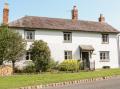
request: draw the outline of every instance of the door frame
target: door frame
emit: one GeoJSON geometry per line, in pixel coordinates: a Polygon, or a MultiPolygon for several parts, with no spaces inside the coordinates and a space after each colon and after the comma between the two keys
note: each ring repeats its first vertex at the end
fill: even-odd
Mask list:
{"type": "Polygon", "coordinates": [[[81,55],[83,66],[84,71],[86,69],[90,70],[90,56],[90,54],[91,56],[90,51],[83,51],[82,50],[81,55]],[[88,66],[85,66],[85,62],[83,60],[83,53],[88,53],[88,55],[87,59],[88,57],[87,62],[89,62],[87,65],[88,66]]]}

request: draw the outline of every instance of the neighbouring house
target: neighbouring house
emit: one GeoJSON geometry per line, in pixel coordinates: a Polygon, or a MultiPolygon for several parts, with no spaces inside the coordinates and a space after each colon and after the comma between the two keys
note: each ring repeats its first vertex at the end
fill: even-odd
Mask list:
{"type": "MultiPolygon", "coordinates": [[[[111,68],[118,68],[119,66],[118,44],[118,39],[117,34],[118,36],[119,31],[114,28],[105,22],[105,19],[103,15],[101,14],[98,20],[98,22],[90,21],[78,20],[78,10],[76,6],[73,7],[72,12],[72,17],[71,19],[51,18],[46,17],[30,16],[26,16],[16,20],[9,23],[8,24],[9,12],[8,4],[5,4],[5,6],[3,12],[3,23],[8,25],[11,30],[15,30],[18,31],[27,42],[27,46],[26,50],[28,50],[31,46],[32,43],[36,40],[42,40],[48,43],[48,45],[51,51],[51,55],[54,60],[61,62],[64,60],[68,60],[73,59],[80,60],[84,62],[86,68],[90,68],[94,66],[97,70],[97,68],[102,68],[106,66],[108,66],[111,68]]],[[[31,60],[30,56],[30,52],[28,51],[20,62],[16,63],[21,66],[25,64],[27,61],[31,60]]]]}

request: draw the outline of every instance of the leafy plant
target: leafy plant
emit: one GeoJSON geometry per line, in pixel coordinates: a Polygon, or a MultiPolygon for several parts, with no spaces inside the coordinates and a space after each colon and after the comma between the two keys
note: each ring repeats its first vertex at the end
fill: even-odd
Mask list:
{"type": "Polygon", "coordinates": [[[58,68],[58,62],[57,62],[53,59],[51,59],[48,66],[48,70],[47,71],[51,72],[57,70],[58,68]]]}
{"type": "Polygon", "coordinates": [[[32,45],[30,49],[31,54],[31,58],[35,64],[36,70],[38,72],[42,71],[46,71],[48,68],[49,63],[51,58],[51,53],[49,48],[46,42],[45,42],[41,40],[37,41],[35,41],[32,45]]]}
{"type": "Polygon", "coordinates": [[[21,35],[13,30],[10,29],[6,26],[2,26],[0,32],[0,58],[1,62],[6,61],[12,61],[13,72],[15,67],[15,63],[18,59],[19,61],[21,56],[22,56],[22,54],[23,56],[26,48],[26,44],[25,40],[23,40],[21,35]]]}
{"type": "Polygon", "coordinates": [[[59,70],[64,71],[73,71],[71,72],[75,71],[78,71],[80,66],[80,62],[76,61],[78,60],[71,59],[69,60],[64,60],[61,64],[60,62],[59,69],[59,70]]]}
{"type": "Polygon", "coordinates": [[[32,64],[29,64],[23,68],[23,73],[35,73],[36,72],[35,65],[31,63],[32,64]]]}

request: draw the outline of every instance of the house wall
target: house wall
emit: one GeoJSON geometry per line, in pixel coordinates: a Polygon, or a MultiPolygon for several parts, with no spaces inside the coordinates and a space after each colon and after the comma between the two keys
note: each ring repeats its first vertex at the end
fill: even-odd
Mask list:
{"type": "MultiPolygon", "coordinates": [[[[73,31],[72,32],[72,43],[64,43],[63,36],[63,31],[51,30],[36,30],[35,33],[35,40],[43,40],[48,43],[48,45],[51,51],[52,58],[57,61],[62,62],[64,59],[64,52],[65,50],[69,50],[72,51],[73,55],[73,59],[80,59],[80,51],[79,46],[82,45],[91,45],[93,46],[95,50],[93,51],[92,58],[91,57],[90,61],[95,61],[95,68],[102,68],[104,66],[111,66],[111,68],[117,68],[118,66],[118,56],[117,39],[116,34],[109,34],[109,44],[102,44],[102,37],[101,33],[89,32],[73,31]],[[110,61],[108,62],[100,62],[100,56],[99,52],[102,51],[110,51],[110,61]]],[[[20,29],[17,29],[17,30],[22,36],[24,39],[24,30],[20,29]]],[[[32,43],[33,42],[27,42],[27,49],[29,49],[29,48],[32,43]]]]}

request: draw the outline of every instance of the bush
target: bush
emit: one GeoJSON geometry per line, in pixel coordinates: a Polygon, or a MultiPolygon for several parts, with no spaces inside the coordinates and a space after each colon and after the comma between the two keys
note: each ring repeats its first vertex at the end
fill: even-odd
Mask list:
{"type": "Polygon", "coordinates": [[[103,66],[103,69],[110,69],[110,66],[103,66]]]}
{"type": "Polygon", "coordinates": [[[32,63],[28,63],[25,67],[21,68],[15,67],[15,73],[36,73],[35,65],[32,63]]]}
{"type": "Polygon", "coordinates": [[[15,66],[14,73],[23,73],[23,70],[16,67],[15,66]]]}
{"type": "Polygon", "coordinates": [[[54,61],[56,60],[51,59],[48,66],[48,71],[51,72],[57,70],[58,69],[57,65],[58,67],[58,62],[54,61]]]}
{"type": "Polygon", "coordinates": [[[0,65],[2,65],[3,64],[3,60],[0,60],[0,65]]]}
{"type": "Polygon", "coordinates": [[[79,70],[80,66],[80,62],[77,61],[79,60],[75,60],[71,59],[72,60],[65,60],[60,64],[59,65],[59,70],[62,71],[72,71],[72,72],[76,71],[77,72],[79,70]]]}
{"type": "Polygon", "coordinates": [[[47,43],[41,40],[37,41],[35,41],[32,45],[30,49],[31,54],[31,58],[35,64],[35,67],[37,72],[42,72],[40,71],[45,72],[48,68],[48,67],[51,57],[51,53],[49,48],[47,44],[47,43]]]}
{"type": "Polygon", "coordinates": [[[28,65],[23,68],[23,73],[35,73],[36,72],[35,65],[34,64],[30,64],[28,65]]]}

